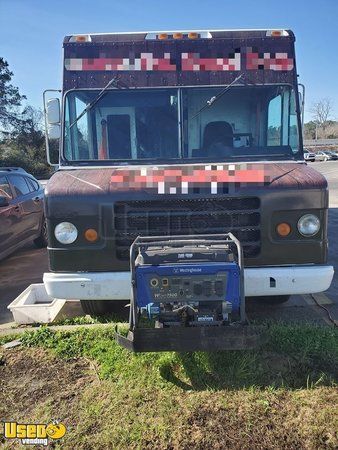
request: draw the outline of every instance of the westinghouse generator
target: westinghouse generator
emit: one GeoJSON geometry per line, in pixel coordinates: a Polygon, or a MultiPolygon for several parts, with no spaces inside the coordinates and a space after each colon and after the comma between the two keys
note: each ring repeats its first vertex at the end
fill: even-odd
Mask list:
{"type": "Polygon", "coordinates": [[[132,289],[130,309],[129,331],[127,336],[117,333],[117,340],[119,344],[135,352],[154,351],[189,351],[204,350],[208,351],[252,348],[257,345],[258,335],[246,322],[243,274],[243,255],[240,243],[232,233],[222,235],[208,235],[164,237],[137,237],[130,249],[130,258],[132,289]]]}

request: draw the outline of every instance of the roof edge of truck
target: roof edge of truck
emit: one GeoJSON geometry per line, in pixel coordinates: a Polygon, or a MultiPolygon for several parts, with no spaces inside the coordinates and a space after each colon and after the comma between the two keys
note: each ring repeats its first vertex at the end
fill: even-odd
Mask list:
{"type": "Polygon", "coordinates": [[[173,30],[162,30],[132,31],[128,31],[100,33],[78,33],[66,35],[63,41],[65,43],[70,43],[70,39],[79,36],[88,36],[96,38],[101,38],[106,37],[112,39],[114,36],[119,37],[125,36],[126,37],[133,37],[133,39],[145,39],[146,36],[152,34],[161,34],[168,33],[166,34],[181,33],[210,33],[212,38],[222,38],[229,37],[233,38],[237,37],[240,38],[243,33],[253,33],[251,37],[255,38],[272,37],[267,35],[268,32],[281,31],[286,32],[282,37],[290,37],[294,39],[295,35],[291,29],[284,27],[278,27],[280,28],[236,29],[209,29],[173,30]]]}

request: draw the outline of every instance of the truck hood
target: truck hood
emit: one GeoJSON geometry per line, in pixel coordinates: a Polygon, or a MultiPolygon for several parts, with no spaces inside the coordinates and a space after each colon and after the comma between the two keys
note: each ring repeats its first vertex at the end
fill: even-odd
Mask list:
{"type": "Polygon", "coordinates": [[[130,193],[146,195],[176,195],[202,193],[214,195],[225,193],[238,194],[248,190],[257,189],[322,189],[327,187],[326,179],[318,172],[305,164],[299,163],[253,163],[227,164],[222,163],[209,165],[202,164],[167,166],[127,166],[112,168],[98,167],[92,168],[68,170],[60,170],[54,174],[47,184],[46,191],[47,198],[57,196],[93,196],[114,194],[118,197],[130,193]]]}

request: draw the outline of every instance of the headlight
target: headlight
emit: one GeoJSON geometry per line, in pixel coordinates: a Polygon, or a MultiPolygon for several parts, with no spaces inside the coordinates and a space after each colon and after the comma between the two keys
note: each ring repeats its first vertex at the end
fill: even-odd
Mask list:
{"type": "Polygon", "coordinates": [[[298,229],[301,235],[306,236],[306,237],[310,236],[314,236],[319,231],[320,227],[320,221],[318,217],[312,214],[306,214],[299,219],[298,224],[298,229]]]}
{"type": "Polygon", "coordinates": [[[71,244],[77,239],[78,233],[77,229],[72,223],[68,222],[63,222],[61,223],[60,223],[55,227],[54,234],[56,238],[60,243],[65,244],[71,244]]]}

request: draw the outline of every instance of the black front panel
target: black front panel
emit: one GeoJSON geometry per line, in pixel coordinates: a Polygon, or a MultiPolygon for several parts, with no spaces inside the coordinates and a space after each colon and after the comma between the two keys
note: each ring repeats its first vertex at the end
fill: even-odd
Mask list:
{"type": "Polygon", "coordinates": [[[114,220],[116,258],[122,261],[129,260],[129,248],[134,239],[139,235],[145,236],[158,235],[176,235],[217,234],[231,231],[242,243],[245,257],[249,258],[259,255],[261,243],[260,228],[260,200],[256,197],[242,197],[233,198],[207,198],[139,201],[116,202],[114,208],[114,220]]]}
{"type": "Polygon", "coordinates": [[[50,269],[57,272],[90,271],[129,271],[129,244],[138,235],[164,235],[221,233],[232,231],[240,240],[244,246],[246,267],[275,266],[299,264],[324,264],[327,259],[327,190],[319,189],[284,189],[278,190],[256,189],[245,196],[226,196],[204,197],[198,195],[187,198],[165,195],[159,199],[159,195],[138,195],[133,192],[133,201],[130,194],[109,197],[105,195],[68,197],[65,203],[61,197],[47,198],[47,216],[49,231],[49,251],[50,269]],[[54,236],[54,227],[61,221],[70,221],[78,228],[79,238],[72,245],[63,245],[57,242],[54,236]],[[317,214],[323,226],[316,236],[309,238],[300,235],[297,231],[297,222],[303,214],[317,214]],[[288,222],[293,230],[289,236],[283,238],[276,236],[276,225],[281,222],[288,222]],[[94,243],[86,243],[84,239],[84,231],[89,228],[96,228],[99,232],[99,240],[94,243]]]}

